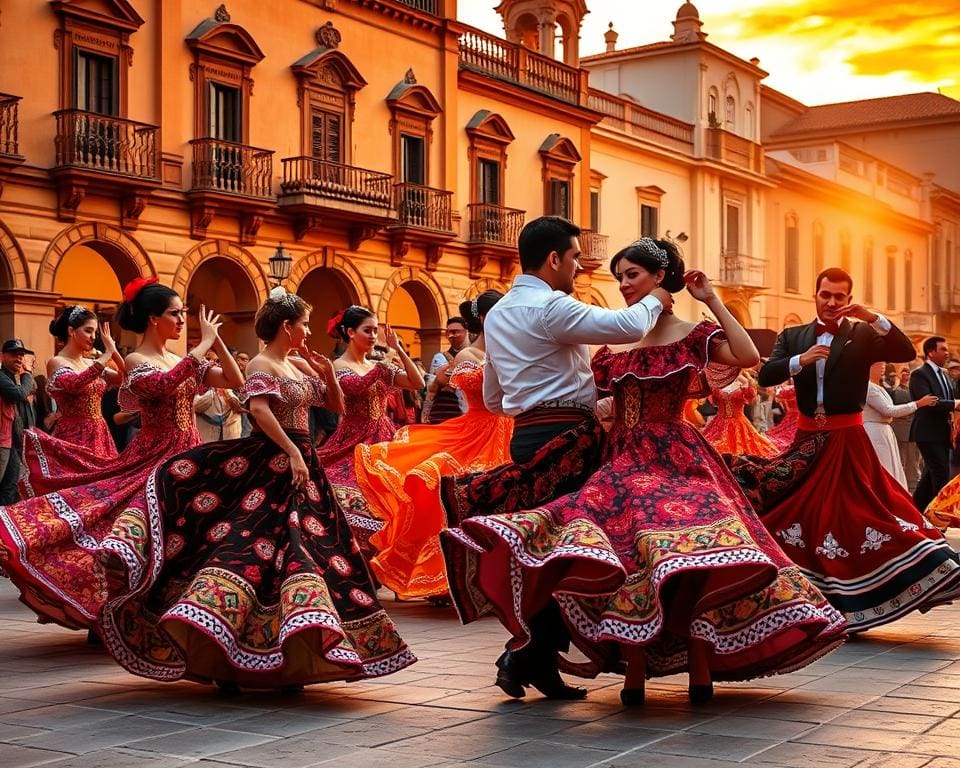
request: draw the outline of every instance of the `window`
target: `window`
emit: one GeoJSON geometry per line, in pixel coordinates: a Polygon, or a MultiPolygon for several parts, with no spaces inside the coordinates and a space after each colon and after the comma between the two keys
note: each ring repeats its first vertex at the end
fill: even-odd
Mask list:
{"type": "Polygon", "coordinates": [[[658,233],[658,227],[659,209],[654,206],[646,204],[641,204],[640,217],[640,236],[648,238],[656,238],[658,233]]]}
{"type": "Polygon", "coordinates": [[[208,137],[236,143],[242,143],[242,127],[241,95],[239,89],[217,82],[209,82],[207,109],[208,118],[207,125],[207,133],[208,137]]]}
{"type": "Polygon", "coordinates": [[[339,163],[343,163],[344,157],[343,134],[343,115],[316,109],[311,112],[311,129],[310,156],[315,159],[339,163]]]}
{"type": "Polygon", "coordinates": [[[824,246],[824,232],[822,223],[818,221],[814,223],[813,232],[813,247],[814,269],[817,276],[824,270],[825,253],[824,246]]]}
{"type": "Polygon", "coordinates": [[[708,95],[707,110],[708,123],[710,127],[720,127],[719,116],[719,94],[716,88],[711,88],[708,95]]]}
{"type": "Polygon", "coordinates": [[[478,163],[478,170],[477,177],[479,186],[477,190],[477,202],[496,205],[500,205],[501,179],[500,170],[501,166],[499,162],[487,159],[480,159],[478,163]]]}
{"type": "Polygon", "coordinates": [[[840,232],[840,268],[849,274],[851,273],[851,247],[850,232],[845,229],[840,232]]]}
{"type": "Polygon", "coordinates": [[[724,234],[725,252],[729,255],[736,255],[740,253],[740,238],[741,206],[737,204],[729,202],[725,204],[725,230],[724,234]]]}
{"type": "Polygon", "coordinates": [[[568,181],[554,180],[549,181],[549,204],[545,214],[560,216],[568,219],[572,219],[572,209],[570,197],[570,184],[568,181]]]}
{"type": "Polygon", "coordinates": [[[897,273],[896,250],[896,246],[887,246],[887,309],[892,311],[896,309],[896,279],[897,273]]]}
{"type": "Polygon", "coordinates": [[[544,183],[544,212],[549,215],[558,215],[572,220],[575,215],[573,200],[573,185],[575,168],[581,157],[576,145],[569,139],[558,134],[550,134],[538,150],[543,162],[542,175],[544,183]]]}
{"type": "Polygon", "coordinates": [[[468,158],[471,174],[471,197],[469,202],[488,205],[504,205],[504,178],[507,159],[507,148],[514,138],[512,131],[500,115],[484,110],[475,113],[465,128],[469,138],[468,158]]]}
{"type": "Polygon", "coordinates": [[[101,55],[77,48],[76,53],[76,63],[75,104],[77,109],[104,115],[117,116],[119,108],[117,71],[118,67],[117,57],[101,55]]]}
{"type": "Polygon", "coordinates": [[[913,308],[913,257],[912,250],[908,249],[904,251],[904,311],[910,312],[913,308]]]}
{"type": "Polygon", "coordinates": [[[754,124],[755,120],[754,115],[754,110],[752,105],[748,104],[745,108],[745,117],[744,136],[750,140],[754,140],[756,134],[754,128],[754,124]]]}
{"type": "Polygon", "coordinates": [[[591,189],[590,194],[590,229],[594,232],[599,232],[601,224],[600,219],[600,189],[591,189]]]}
{"type": "Polygon", "coordinates": [[[736,127],[736,102],[733,96],[727,96],[725,100],[725,113],[724,126],[727,131],[734,131],[736,127]]]}
{"type": "Polygon", "coordinates": [[[418,185],[424,185],[426,181],[425,142],[423,137],[401,134],[401,153],[402,157],[401,174],[401,181],[418,185]]]}
{"type": "Polygon", "coordinates": [[[863,290],[864,302],[868,305],[872,305],[874,301],[874,283],[875,279],[874,268],[874,244],[872,238],[867,237],[864,242],[864,283],[863,290]]]}
{"type": "Polygon", "coordinates": [[[430,145],[433,135],[432,123],[443,110],[428,88],[417,83],[412,68],[391,91],[386,100],[391,112],[390,133],[393,138],[393,174],[400,182],[421,186],[430,186],[430,145]]]}
{"type": "Polygon", "coordinates": [[[787,217],[785,232],[785,290],[800,292],[800,264],[799,241],[799,228],[796,216],[792,215],[787,217]]]}

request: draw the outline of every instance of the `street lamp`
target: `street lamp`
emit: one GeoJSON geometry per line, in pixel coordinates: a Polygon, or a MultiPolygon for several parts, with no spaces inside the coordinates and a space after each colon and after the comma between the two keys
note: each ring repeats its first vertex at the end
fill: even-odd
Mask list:
{"type": "Polygon", "coordinates": [[[278,286],[290,276],[293,259],[283,248],[282,243],[279,243],[275,253],[268,259],[269,265],[270,276],[274,283],[278,286]]]}

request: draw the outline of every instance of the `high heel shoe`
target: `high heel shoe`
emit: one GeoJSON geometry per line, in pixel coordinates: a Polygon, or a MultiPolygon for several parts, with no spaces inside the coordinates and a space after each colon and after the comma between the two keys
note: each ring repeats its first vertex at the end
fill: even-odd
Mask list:
{"type": "Polygon", "coordinates": [[[705,684],[690,684],[688,687],[688,696],[692,704],[704,704],[708,702],[713,698],[714,690],[712,682],[705,684]]]}
{"type": "Polygon", "coordinates": [[[620,698],[623,705],[628,706],[636,706],[643,705],[645,701],[645,688],[642,687],[638,688],[623,688],[620,692],[620,698]]]}

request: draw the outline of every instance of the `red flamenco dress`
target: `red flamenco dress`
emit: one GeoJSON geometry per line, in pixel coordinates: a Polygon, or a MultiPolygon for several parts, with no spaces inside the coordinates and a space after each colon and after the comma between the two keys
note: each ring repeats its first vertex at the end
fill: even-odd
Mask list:
{"type": "Polygon", "coordinates": [[[147,481],[156,466],[172,455],[201,442],[194,423],[193,398],[200,389],[209,364],[188,355],[167,372],[145,363],[130,372],[118,395],[122,410],[140,412],[142,428],[120,456],[92,471],[58,476],[54,491],[0,509],[0,564],[21,591],[21,600],[39,615],[39,620],[77,629],[92,627],[107,595],[106,571],[100,564],[104,558],[123,561],[129,574],[129,587],[135,587],[143,576],[144,552],[150,531],[147,526],[147,481]]]}
{"type": "Polygon", "coordinates": [[[909,493],[882,466],[857,413],[832,418],[845,420],[829,429],[816,431],[814,420],[801,415],[794,444],[784,453],[767,461],[744,457],[732,462],[734,475],[766,525],[788,555],[846,618],[851,632],[858,632],[893,621],[914,610],[925,611],[960,597],[960,560],[940,532],[918,512],[909,493]]]}
{"type": "Polygon", "coordinates": [[[170,458],[154,475],[156,510],[165,541],[152,541],[151,572],[138,591],[110,601],[103,610],[101,628],[106,648],[123,667],[135,674],[162,681],[185,679],[224,682],[252,688],[271,688],[376,677],[397,671],[416,661],[378,600],[367,567],[320,467],[308,432],[309,407],[323,405],[325,385],[317,378],[292,379],[256,372],[248,378],[242,398],[266,397],[277,420],[304,457],[311,477],[300,492],[292,486],[288,455],[259,430],[247,438],[207,443],[170,458]]]}
{"type": "Polygon", "coordinates": [[[774,444],[760,433],[747,418],[744,412],[744,406],[756,399],[756,391],[751,385],[733,388],[712,388],[711,398],[719,411],[703,430],[703,437],[721,454],[746,455],[765,457],[776,455],[778,451],[774,444]]]}
{"type": "Polygon", "coordinates": [[[414,425],[400,429],[393,441],[356,447],[356,470],[360,486],[375,515],[386,523],[370,540],[377,553],[369,563],[380,582],[404,600],[447,595],[448,587],[438,535],[444,524],[439,488],[441,476],[458,476],[495,468],[510,461],[509,447],[513,429],[513,419],[489,412],[482,401],[483,365],[468,360],[458,364],[450,376],[450,385],[462,392],[468,406],[467,413],[439,424],[414,425]]]}
{"type": "Polygon", "coordinates": [[[360,444],[372,444],[392,440],[397,428],[388,414],[387,403],[395,377],[402,372],[397,366],[378,364],[362,376],[347,368],[341,368],[335,371],[343,393],[345,410],[336,430],[318,450],[317,455],[338,503],[343,510],[358,542],[365,553],[369,555],[373,553],[369,543],[371,535],[382,528],[383,523],[374,517],[358,483],[355,465],[355,449],[360,444]]]}
{"type": "MultiPolygon", "coordinates": [[[[762,525],[722,461],[698,431],[681,417],[685,399],[703,395],[707,376],[719,386],[733,379],[737,371],[708,364],[710,352],[724,337],[720,327],[703,321],[685,338],[672,344],[614,353],[603,347],[592,363],[599,387],[613,390],[616,412],[601,466],[580,489],[537,508],[512,513],[470,517],[443,533],[445,553],[469,560],[456,566],[471,577],[465,590],[454,589],[453,596],[463,618],[478,614],[489,605],[512,635],[515,649],[530,641],[526,621],[555,599],[575,644],[588,660],[577,663],[563,658],[562,669],[583,676],[625,671],[625,646],[643,647],[648,676],[666,675],[686,670],[689,641],[703,640],[713,680],[739,680],[795,670],[834,648],[845,636],[845,621],[787,558],[762,525]]],[[[565,471],[561,463],[541,453],[541,461],[554,462],[557,481],[565,471]]]]}
{"type": "Polygon", "coordinates": [[[68,367],[57,368],[49,378],[46,391],[56,402],[60,416],[50,435],[37,429],[28,429],[25,434],[23,459],[29,474],[21,482],[22,495],[29,498],[63,487],[63,477],[76,475],[98,470],[117,457],[117,450],[107,424],[102,415],[102,398],[108,386],[102,375],[104,370],[100,363],[95,362],[82,372],[77,372],[68,367]]]}
{"type": "Polygon", "coordinates": [[[797,407],[797,401],[795,387],[790,383],[776,388],[775,395],[777,401],[785,411],[784,415],[779,423],[764,434],[776,447],[780,453],[787,450],[793,443],[796,436],[799,411],[797,407]]]}

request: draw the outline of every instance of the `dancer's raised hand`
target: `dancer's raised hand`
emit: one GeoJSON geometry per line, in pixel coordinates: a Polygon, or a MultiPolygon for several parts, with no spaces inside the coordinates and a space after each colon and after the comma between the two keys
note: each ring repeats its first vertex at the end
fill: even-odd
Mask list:
{"type": "Polygon", "coordinates": [[[201,305],[199,316],[199,321],[201,332],[201,343],[208,343],[208,348],[215,342],[219,334],[219,328],[223,325],[220,315],[211,310],[207,310],[206,305],[201,305]]]}

